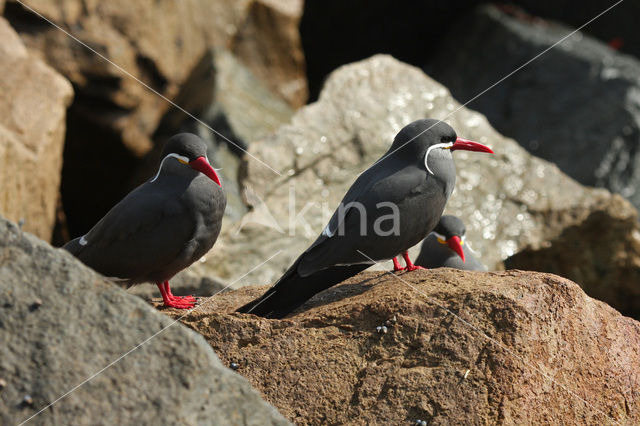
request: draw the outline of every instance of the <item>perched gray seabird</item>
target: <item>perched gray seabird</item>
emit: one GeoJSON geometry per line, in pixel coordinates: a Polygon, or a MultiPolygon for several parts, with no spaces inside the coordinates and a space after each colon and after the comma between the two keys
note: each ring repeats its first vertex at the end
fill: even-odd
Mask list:
{"type": "Polygon", "coordinates": [[[434,230],[425,239],[422,244],[420,253],[417,258],[415,264],[430,269],[442,267],[447,267],[464,270],[487,271],[486,267],[472,255],[465,241],[466,228],[462,220],[455,216],[447,215],[443,215],[434,230]]]}
{"type": "Polygon", "coordinates": [[[183,133],[172,137],[165,146],[157,175],[132,191],[109,211],[88,233],[67,243],[64,248],[90,267],[105,276],[114,278],[128,286],[144,282],[156,283],[162,295],[165,306],[187,309],[195,306],[195,298],[191,296],[179,297],[172,294],[168,281],[177,273],[199,259],[211,249],[220,233],[226,198],[218,176],[206,157],[206,143],[196,135],[183,133]]]}
{"type": "Polygon", "coordinates": [[[280,318],[288,314],[314,295],[360,272],[378,261],[392,259],[401,253],[405,259],[408,271],[416,268],[409,259],[407,250],[425,238],[435,227],[454,188],[457,175],[451,152],[458,150],[492,152],[489,148],[478,143],[458,138],[454,130],[446,123],[431,118],[410,123],[399,132],[388,152],[356,179],[322,233],[273,286],[261,297],[239,308],[237,312],[250,313],[265,317],[280,318]]]}

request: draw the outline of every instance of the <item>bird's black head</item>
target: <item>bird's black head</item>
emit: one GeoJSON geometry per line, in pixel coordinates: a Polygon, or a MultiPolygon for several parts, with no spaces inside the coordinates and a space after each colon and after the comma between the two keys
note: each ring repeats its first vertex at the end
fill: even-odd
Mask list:
{"type": "Polygon", "coordinates": [[[387,155],[399,155],[405,158],[422,160],[425,168],[431,174],[435,174],[433,164],[437,164],[439,159],[451,162],[451,152],[457,150],[466,150],[492,153],[491,149],[479,143],[459,138],[453,128],[443,121],[432,119],[422,119],[413,122],[404,127],[397,135],[387,155]]]}
{"type": "Polygon", "coordinates": [[[158,177],[166,161],[175,161],[181,164],[204,174],[219,185],[221,185],[218,175],[210,164],[207,157],[207,145],[205,141],[196,135],[188,133],[180,133],[170,138],[163,149],[162,158],[158,173],[152,180],[153,181],[158,177]]]}
{"type": "Polygon", "coordinates": [[[466,229],[464,223],[457,217],[449,215],[445,215],[440,218],[439,223],[433,231],[437,239],[440,244],[445,244],[452,250],[459,255],[463,262],[465,262],[465,256],[463,248],[466,229]]]}
{"type": "Polygon", "coordinates": [[[413,122],[407,125],[397,134],[391,147],[391,151],[398,149],[416,155],[424,154],[428,148],[434,145],[443,143],[449,143],[453,144],[457,138],[455,130],[445,122],[433,119],[422,119],[413,122]]]}
{"type": "Polygon", "coordinates": [[[177,154],[188,159],[187,162],[190,162],[200,157],[207,157],[207,145],[205,141],[197,135],[189,133],[180,133],[171,137],[167,142],[163,150],[162,157],[163,158],[172,153],[177,154]]]}
{"type": "Polygon", "coordinates": [[[434,230],[434,232],[441,235],[446,240],[454,236],[460,237],[461,239],[465,236],[466,230],[465,226],[461,219],[455,216],[449,215],[443,215],[440,219],[438,224],[434,230]]]}

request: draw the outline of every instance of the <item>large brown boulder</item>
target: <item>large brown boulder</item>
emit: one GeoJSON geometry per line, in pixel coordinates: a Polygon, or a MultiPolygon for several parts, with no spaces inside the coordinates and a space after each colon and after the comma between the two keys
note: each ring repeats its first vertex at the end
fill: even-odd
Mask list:
{"type": "Polygon", "coordinates": [[[614,424],[637,424],[640,420],[640,359],[640,322],[623,316],[605,304],[589,297],[575,283],[551,274],[516,271],[485,273],[441,269],[403,273],[396,277],[380,272],[365,272],[317,296],[286,320],[269,320],[247,315],[229,313],[265,289],[247,288],[219,295],[211,304],[182,318],[183,322],[205,336],[225,363],[238,363],[239,371],[289,419],[298,424],[416,424],[417,419],[432,424],[614,424]]]}
{"type": "Polygon", "coordinates": [[[383,54],[337,69],[328,79],[318,101],[299,110],[288,124],[283,126],[274,134],[249,146],[249,153],[275,169],[280,175],[251,157],[246,157],[242,183],[246,199],[253,209],[237,225],[223,234],[216,247],[216,256],[206,263],[213,274],[226,278],[234,276],[248,265],[256,265],[275,254],[281,252],[257,272],[241,280],[242,284],[269,283],[277,279],[322,230],[331,214],[357,175],[367,168],[387,150],[397,132],[405,125],[417,119],[428,117],[448,120],[460,136],[486,143],[494,149],[495,155],[459,152],[454,155],[458,171],[456,188],[446,211],[461,217],[467,225],[469,242],[479,258],[491,269],[501,269],[503,260],[529,244],[549,239],[574,222],[576,210],[591,210],[596,204],[610,200],[612,196],[608,191],[587,188],[570,179],[550,163],[532,156],[514,141],[497,133],[481,114],[460,106],[445,88],[419,70],[383,54]]]}
{"type": "Polygon", "coordinates": [[[72,87],[67,80],[42,61],[29,53],[17,34],[4,18],[0,19],[0,213],[17,222],[24,219],[24,228],[44,239],[49,239],[52,233],[59,194],[60,176],[65,130],[66,110],[73,97],[72,87]]]}
{"type": "Polygon", "coordinates": [[[127,293],[80,263],[65,251],[53,248],[0,217],[0,424],[17,424],[42,411],[32,422],[39,425],[147,424],[224,425],[284,425],[288,423],[273,407],[263,401],[247,381],[224,366],[204,339],[199,335],[172,321],[138,298],[127,293]]]}
{"type": "Polygon", "coordinates": [[[505,267],[550,272],[566,277],[578,283],[590,296],[606,302],[626,315],[640,319],[640,227],[638,221],[638,213],[629,202],[616,195],[609,201],[604,201],[590,209],[576,210],[575,222],[566,228],[557,237],[527,247],[505,260],[505,267]]]}

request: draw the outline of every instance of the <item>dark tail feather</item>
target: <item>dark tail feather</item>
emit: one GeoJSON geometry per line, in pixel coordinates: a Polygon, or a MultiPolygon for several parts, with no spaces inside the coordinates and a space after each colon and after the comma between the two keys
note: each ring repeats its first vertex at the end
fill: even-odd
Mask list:
{"type": "Polygon", "coordinates": [[[281,318],[287,315],[300,306],[316,294],[355,275],[372,265],[366,264],[360,264],[345,266],[335,266],[317,272],[302,278],[297,272],[297,261],[265,294],[241,307],[235,312],[248,313],[267,318],[281,318]]]}
{"type": "Polygon", "coordinates": [[[77,256],[78,253],[82,247],[80,244],[80,237],[79,237],[72,240],[65,244],[62,248],[66,250],[72,254],[72,255],[77,256]]]}

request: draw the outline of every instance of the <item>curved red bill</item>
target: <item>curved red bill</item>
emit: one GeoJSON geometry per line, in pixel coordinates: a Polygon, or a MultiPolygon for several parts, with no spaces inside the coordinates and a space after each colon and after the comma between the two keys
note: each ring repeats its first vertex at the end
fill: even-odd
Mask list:
{"type": "Polygon", "coordinates": [[[193,169],[201,172],[207,176],[221,187],[221,185],[219,178],[212,166],[208,163],[207,159],[203,156],[201,156],[188,163],[193,169]]]}
{"type": "Polygon", "coordinates": [[[454,251],[459,255],[463,262],[465,262],[465,258],[464,251],[463,251],[461,239],[457,236],[451,236],[447,241],[447,245],[454,251]]]}
{"type": "Polygon", "coordinates": [[[458,150],[476,151],[479,152],[493,153],[493,151],[488,147],[479,143],[461,138],[457,138],[455,143],[450,149],[451,151],[458,150]]]}

